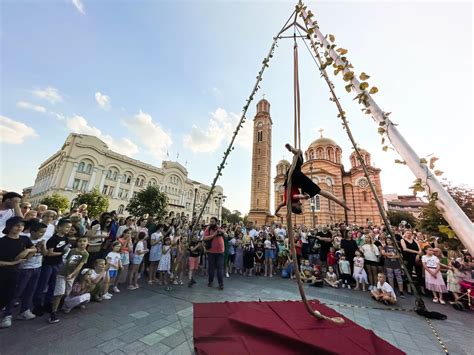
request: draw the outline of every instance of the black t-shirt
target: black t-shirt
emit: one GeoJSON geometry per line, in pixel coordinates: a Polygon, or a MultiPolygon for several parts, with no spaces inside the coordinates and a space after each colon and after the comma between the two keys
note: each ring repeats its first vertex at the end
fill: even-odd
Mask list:
{"type": "MultiPolygon", "coordinates": [[[[0,261],[14,261],[17,256],[24,250],[33,246],[31,240],[26,236],[20,235],[18,239],[14,239],[7,236],[0,238],[0,261]]],[[[16,270],[20,264],[10,266],[2,266],[1,269],[16,270]]]]}
{"type": "Polygon", "coordinates": [[[194,257],[199,257],[201,255],[200,248],[199,248],[194,251],[191,250],[191,248],[195,248],[200,242],[196,241],[191,241],[190,245],[189,246],[189,256],[194,257]]]}
{"type": "MultiPolygon", "coordinates": [[[[320,253],[320,260],[322,261],[326,261],[329,250],[332,245],[332,242],[330,242],[323,240],[319,240],[320,246],[321,244],[320,253]]],[[[330,238],[332,241],[332,233],[328,230],[325,234],[323,231],[319,231],[316,235],[322,238],[330,238]]]]}
{"type": "Polygon", "coordinates": [[[355,255],[355,251],[358,250],[358,246],[355,240],[351,239],[344,239],[342,240],[341,241],[341,247],[344,251],[346,256],[346,260],[352,261],[355,255]]]}
{"type": "MultiPolygon", "coordinates": [[[[52,248],[54,252],[59,252],[64,253],[64,249],[68,244],[68,238],[66,237],[61,237],[56,234],[55,234],[47,241],[46,245],[46,249],[48,250],[52,248]]],[[[63,261],[62,255],[57,255],[59,256],[45,256],[43,259],[43,264],[46,265],[60,265],[63,261]]]]}

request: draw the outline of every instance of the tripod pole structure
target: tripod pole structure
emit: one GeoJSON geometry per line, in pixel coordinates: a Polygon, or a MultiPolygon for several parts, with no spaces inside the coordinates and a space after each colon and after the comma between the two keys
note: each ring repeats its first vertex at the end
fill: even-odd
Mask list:
{"type": "MultiPolygon", "coordinates": [[[[469,250],[470,254],[474,256],[474,225],[441,184],[433,173],[429,170],[427,165],[420,163],[420,158],[404,138],[398,130],[373,99],[367,92],[368,100],[368,108],[373,119],[379,124],[383,124],[388,138],[395,149],[403,159],[414,175],[428,186],[430,193],[436,193],[437,197],[436,204],[443,216],[449,224],[465,247],[469,250]]],[[[337,65],[345,65],[335,50],[330,45],[313,20],[308,17],[308,13],[303,5],[302,1],[299,1],[298,7],[304,21],[308,27],[313,28],[314,34],[322,46],[337,65]]],[[[364,92],[361,90],[359,81],[355,75],[351,81],[354,90],[358,95],[364,92]]],[[[345,73],[350,70],[346,68],[342,71],[345,73]]]]}

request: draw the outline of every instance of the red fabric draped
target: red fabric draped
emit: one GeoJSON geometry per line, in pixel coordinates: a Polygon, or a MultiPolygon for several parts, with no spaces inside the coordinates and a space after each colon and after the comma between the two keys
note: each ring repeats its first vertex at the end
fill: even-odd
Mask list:
{"type": "MultiPolygon", "coordinates": [[[[194,345],[198,354],[238,355],[249,354],[352,354],[381,354],[385,355],[398,354],[403,354],[403,352],[377,336],[370,330],[366,330],[350,320],[344,317],[345,323],[340,326],[329,321],[315,319],[307,313],[302,302],[284,301],[276,302],[235,302],[213,303],[194,303],[194,345]]],[[[312,307],[330,317],[342,316],[335,311],[312,300],[312,307]]]]}

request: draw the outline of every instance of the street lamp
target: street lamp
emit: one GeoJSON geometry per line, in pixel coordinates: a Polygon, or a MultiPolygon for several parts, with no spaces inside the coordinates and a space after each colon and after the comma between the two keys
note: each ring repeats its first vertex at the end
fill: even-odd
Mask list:
{"type": "MultiPolygon", "coordinates": [[[[310,200],[310,204],[312,212],[312,227],[314,230],[315,226],[315,198],[313,195],[310,200]]],[[[310,169],[311,179],[313,182],[313,165],[311,163],[310,169]]]]}
{"type": "Polygon", "coordinates": [[[193,205],[192,216],[193,224],[195,223],[196,215],[195,207],[196,208],[197,193],[200,186],[199,184],[195,183],[194,185],[193,183],[194,193],[194,200],[193,205]]]}
{"type": "Polygon", "coordinates": [[[226,196],[221,194],[219,194],[213,198],[218,208],[218,216],[217,216],[219,221],[221,220],[222,208],[224,201],[225,203],[226,196]]]}

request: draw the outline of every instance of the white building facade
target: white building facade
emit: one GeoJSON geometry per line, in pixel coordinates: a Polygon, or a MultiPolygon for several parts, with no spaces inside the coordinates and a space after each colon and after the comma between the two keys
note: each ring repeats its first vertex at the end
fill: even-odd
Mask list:
{"type": "MultiPolygon", "coordinates": [[[[196,195],[196,214],[198,214],[210,190],[210,186],[200,183],[189,178],[186,168],[177,162],[163,160],[161,168],[156,167],[111,151],[106,144],[95,136],[71,133],[67,138],[61,149],[40,165],[29,199],[34,208],[42,199],[55,193],[65,196],[72,202],[79,194],[91,191],[94,187],[109,199],[109,211],[115,210],[120,215],[127,215],[125,209],[130,199],[138,192],[149,186],[159,186],[161,191],[165,192],[168,198],[168,211],[177,214],[183,214],[192,219],[194,201],[196,195]]],[[[220,214],[219,207],[211,197],[202,217],[205,222],[209,221],[210,217],[220,214]]],[[[223,188],[217,185],[212,195],[223,195],[223,188]]]]}

